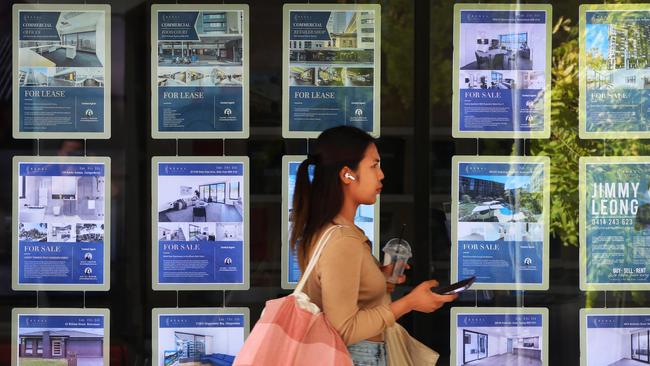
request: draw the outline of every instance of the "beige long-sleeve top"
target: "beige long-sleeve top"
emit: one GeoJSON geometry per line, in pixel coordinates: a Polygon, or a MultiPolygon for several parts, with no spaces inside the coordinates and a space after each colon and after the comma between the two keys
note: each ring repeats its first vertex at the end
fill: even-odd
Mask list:
{"type": "MultiPolygon", "coordinates": [[[[345,226],[334,230],[324,249],[318,262],[304,288],[304,292],[308,295],[313,303],[319,306],[328,320],[339,333],[346,344],[353,344],[376,336],[382,339],[385,328],[395,323],[395,318],[386,300],[386,279],[380,269],[379,264],[371,252],[370,242],[361,229],[338,216],[335,223],[345,226]]],[[[308,258],[311,258],[317,238],[308,253],[308,258]]]]}

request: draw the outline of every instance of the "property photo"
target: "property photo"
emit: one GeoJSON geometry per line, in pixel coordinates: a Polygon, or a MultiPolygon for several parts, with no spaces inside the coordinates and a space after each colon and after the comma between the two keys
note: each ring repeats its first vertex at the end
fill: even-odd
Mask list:
{"type": "Polygon", "coordinates": [[[374,35],[375,31],[374,12],[368,11],[334,11],[329,14],[326,28],[330,40],[289,40],[289,56],[292,63],[326,62],[333,63],[359,63],[372,64],[374,60],[374,52],[375,44],[374,35]]]}
{"type": "Polygon", "coordinates": [[[104,239],[104,225],[96,223],[76,223],[76,242],[102,242],[104,239]]]}
{"type": "Polygon", "coordinates": [[[20,241],[39,242],[46,242],[48,238],[48,223],[23,223],[21,222],[18,229],[20,241]]]}
{"type": "Polygon", "coordinates": [[[36,41],[20,41],[19,58],[19,65],[23,67],[44,67],[53,68],[57,67],[90,68],[104,66],[105,16],[103,12],[89,11],[84,12],[72,11],[59,13],[56,29],[58,36],[58,40],[36,41]]]}
{"type": "Polygon", "coordinates": [[[25,328],[19,330],[18,351],[18,366],[103,366],[103,352],[104,334],[103,329],[83,328],[47,329],[25,328]]]}
{"type": "MultiPolygon", "coordinates": [[[[97,176],[38,176],[28,175],[19,177],[19,213],[20,223],[32,222],[39,223],[46,222],[71,224],[82,221],[104,220],[104,190],[105,178],[97,176]]],[[[71,226],[72,231],[76,230],[71,226]]]]}
{"type": "MultiPolygon", "coordinates": [[[[608,316],[588,315],[588,325],[586,329],[587,345],[587,366],[637,366],[648,365],[650,362],[650,329],[647,325],[647,321],[636,322],[642,325],[622,325],[626,323],[634,324],[635,322],[613,319],[614,324],[618,323],[618,327],[611,325],[613,316],[608,316]]],[[[646,316],[632,316],[636,318],[646,318],[646,316]]]]}
{"type": "Polygon", "coordinates": [[[75,224],[69,224],[49,223],[49,229],[48,242],[76,242],[76,235],[75,224]]]}
{"type": "MultiPolygon", "coordinates": [[[[223,222],[234,223],[243,223],[243,180],[241,176],[165,176],[158,179],[158,223],[194,223],[198,222],[209,223],[219,223],[223,222]]],[[[192,236],[188,230],[188,239],[192,236]]],[[[214,234],[214,227],[211,232],[214,234]]]]}
{"type": "Polygon", "coordinates": [[[235,11],[216,11],[212,12],[199,12],[196,21],[194,28],[199,39],[188,41],[173,41],[163,40],[159,41],[157,49],[159,66],[166,66],[189,65],[194,66],[241,65],[243,56],[242,25],[243,20],[241,12],[235,11]]]}
{"type": "Polygon", "coordinates": [[[542,166],[540,165],[538,174],[517,176],[513,175],[459,175],[459,197],[458,218],[459,222],[525,223],[535,223],[540,221],[543,209],[543,181],[542,166]]]}
{"type": "Polygon", "coordinates": [[[626,21],[622,21],[608,24],[604,23],[594,24],[589,22],[585,26],[585,46],[587,87],[589,89],[650,89],[650,61],[647,56],[650,43],[650,31],[644,21],[626,21]]]}
{"type": "Polygon", "coordinates": [[[243,329],[231,327],[217,328],[202,328],[195,327],[191,328],[158,328],[158,354],[159,366],[228,366],[232,364],[237,353],[243,344],[244,338],[243,329]]]}
{"type": "Polygon", "coordinates": [[[471,365],[476,366],[542,366],[542,327],[490,327],[477,327],[457,328],[457,366],[471,365]]]}
{"type": "Polygon", "coordinates": [[[546,31],[544,24],[500,24],[464,23],[461,26],[460,42],[461,46],[460,57],[460,70],[543,70],[545,66],[546,48],[546,41],[545,37],[546,31]]]}
{"type": "Polygon", "coordinates": [[[165,86],[242,86],[242,67],[194,67],[190,68],[186,67],[160,67],[158,70],[158,86],[162,87],[165,86]]]}

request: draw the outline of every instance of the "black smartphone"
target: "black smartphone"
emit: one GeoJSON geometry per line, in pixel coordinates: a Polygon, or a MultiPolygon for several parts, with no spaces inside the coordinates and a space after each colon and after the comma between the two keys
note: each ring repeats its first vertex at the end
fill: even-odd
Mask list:
{"type": "Polygon", "coordinates": [[[474,276],[468,278],[447,286],[437,288],[433,290],[435,293],[443,295],[449,295],[462,292],[470,288],[477,278],[474,276]]]}

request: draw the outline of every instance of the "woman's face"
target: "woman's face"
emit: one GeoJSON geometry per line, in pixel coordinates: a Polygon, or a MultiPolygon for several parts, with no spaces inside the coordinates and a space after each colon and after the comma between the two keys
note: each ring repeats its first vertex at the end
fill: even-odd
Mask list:
{"type": "Polygon", "coordinates": [[[381,181],[385,178],[383,172],[380,166],[380,157],[377,148],[375,144],[370,144],[366,150],[364,157],[360,162],[358,168],[353,173],[356,179],[348,185],[350,194],[353,199],[360,204],[370,205],[375,203],[377,195],[381,193],[382,185],[381,181]]]}

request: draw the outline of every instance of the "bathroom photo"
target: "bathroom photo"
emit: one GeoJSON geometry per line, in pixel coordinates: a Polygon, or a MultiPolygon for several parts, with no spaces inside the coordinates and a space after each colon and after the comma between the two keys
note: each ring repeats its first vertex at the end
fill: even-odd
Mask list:
{"type": "Polygon", "coordinates": [[[19,176],[19,216],[20,222],[36,222],[75,223],[81,221],[104,220],[104,190],[105,178],[94,176],[29,176],[19,176]]]}
{"type": "Polygon", "coordinates": [[[216,223],[216,241],[243,241],[243,223],[216,223]]]}

